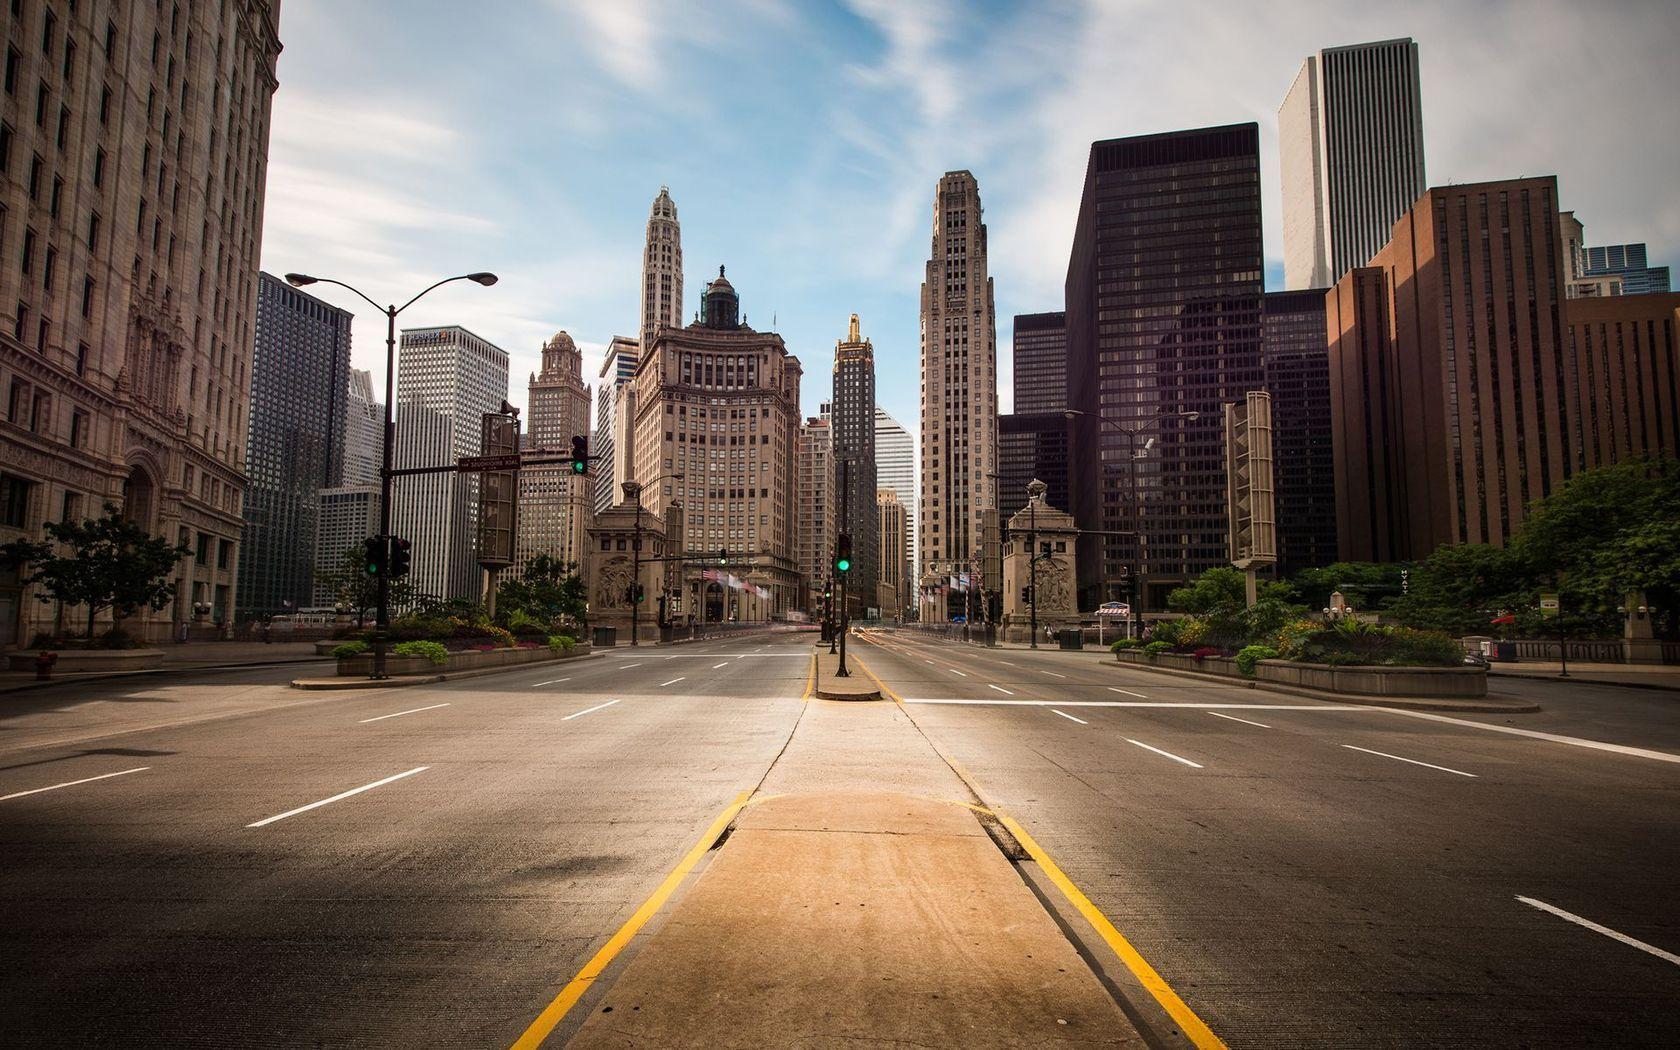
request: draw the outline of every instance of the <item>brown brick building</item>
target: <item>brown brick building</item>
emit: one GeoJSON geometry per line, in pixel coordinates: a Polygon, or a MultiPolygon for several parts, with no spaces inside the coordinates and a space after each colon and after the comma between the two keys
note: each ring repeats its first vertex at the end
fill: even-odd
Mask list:
{"type": "Polygon", "coordinates": [[[1657,295],[1565,301],[1555,177],[1432,188],[1395,224],[1391,239],[1369,264],[1344,274],[1326,298],[1339,548],[1343,560],[1420,559],[1441,543],[1505,542],[1521,522],[1527,504],[1546,495],[1577,470],[1635,456],[1677,449],[1675,312],[1680,296],[1657,295]]]}

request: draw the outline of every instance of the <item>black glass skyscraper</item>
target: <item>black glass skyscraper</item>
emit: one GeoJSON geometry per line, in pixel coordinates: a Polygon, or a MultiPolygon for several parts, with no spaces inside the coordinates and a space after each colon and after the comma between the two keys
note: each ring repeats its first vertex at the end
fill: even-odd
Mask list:
{"type": "Polygon", "coordinates": [[[1278,575],[1284,578],[1303,568],[1325,566],[1337,560],[1337,542],[1329,363],[1326,323],[1326,288],[1268,293],[1263,300],[1264,387],[1272,399],[1278,575]]]}
{"type": "Polygon", "coordinates": [[[1083,459],[1073,485],[1074,512],[1082,531],[1079,564],[1082,607],[1126,596],[1140,570],[1145,580],[1144,608],[1160,609],[1169,590],[1208,568],[1229,563],[1221,406],[1262,385],[1261,351],[1262,245],[1257,124],[1244,124],[1103,141],[1091,148],[1066,285],[1069,407],[1079,411],[1076,440],[1083,459]]]}

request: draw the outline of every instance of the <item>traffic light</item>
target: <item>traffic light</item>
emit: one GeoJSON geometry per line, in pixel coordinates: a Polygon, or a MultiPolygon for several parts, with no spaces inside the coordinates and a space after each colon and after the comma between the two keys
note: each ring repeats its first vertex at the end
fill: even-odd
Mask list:
{"type": "Polygon", "coordinates": [[[636,603],[641,603],[645,601],[645,589],[643,585],[639,583],[633,586],[633,598],[636,603]]]}
{"type": "Polygon", "coordinates": [[[405,576],[410,572],[411,554],[411,541],[401,537],[392,537],[390,541],[389,570],[391,577],[396,578],[405,576]]]}
{"type": "Polygon", "coordinates": [[[364,539],[364,570],[367,576],[375,577],[387,572],[388,537],[382,536],[374,536],[364,539]]]}
{"type": "Polygon", "coordinates": [[[1031,603],[1032,601],[1032,588],[1029,586],[1023,586],[1021,589],[1021,601],[1031,603]]]}
{"type": "Polygon", "coordinates": [[[574,435],[570,438],[571,450],[571,471],[577,475],[585,475],[588,471],[588,437],[584,435],[574,435]]]}
{"type": "Polygon", "coordinates": [[[727,548],[720,548],[718,552],[718,564],[723,565],[727,563],[728,559],[728,553],[727,548]]]}
{"type": "Polygon", "coordinates": [[[837,538],[835,565],[836,572],[842,575],[848,574],[851,567],[852,551],[852,542],[849,533],[840,533],[837,538]]]}

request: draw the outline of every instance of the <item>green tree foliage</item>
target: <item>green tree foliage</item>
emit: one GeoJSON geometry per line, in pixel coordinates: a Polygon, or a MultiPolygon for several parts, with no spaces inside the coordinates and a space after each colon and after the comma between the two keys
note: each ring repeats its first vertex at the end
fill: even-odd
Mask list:
{"type": "Polygon", "coordinates": [[[44,604],[55,601],[87,607],[87,633],[92,640],[98,614],[107,609],[112,611],[115,631],[121,620],[142,608],[161,609],[175,596],[175,585],[165,580],[177,563],[191,552],[187,545],[172,545],[125,518],[117,507],[107,504],[102,517],[78,522],[51,522],[44,524],[47,542],[17,540],[0,547],[0,563],[25,570],[22,582],[41,585],[40,599],[44,604]]]}
{"type": "Polygon", "coordinates": [[[1341,591],[1348,602],[1358,609],[1376,611],[1400,596],[1402,589],[1402,572],[1408,567],[1402,563],[1338,562],[1322,568],[1311,568],[1298,571],[1288,584],[1291,599],[1310,609],[1328,608],[1333,592],[1341,591]]]}
{"type": "Polygon", "coordinates": [[[1299,611],[1289,604],[1290,588],[1285,584],[1263,580],[1257,586],[1257,603],[1252,609],[1247,606],[1245,573],[1234,567],[1217,567],[1205,571],[1191,584],[1176,589],[1169,594],[1168,607],[1173,611],[1191,614],[1206,625],[1205,639],[1216,644],[1233,645],[1249,638],[1269,635],[1299,611]]]}
{"type": "Polygon", "coordinates": [[[1538,588],[1529,569],[1515,552],[1480,543],[1438,547],[1411,571],[1409,593],[1391,603],[1387,609],[1409,625],[1460,634],[1491,634],[1490,620],[1502,612],[1538,605],[1538,588]]]}
{"type": "Polygon", "coordinates": [[[497,591],[497,610],[499,618],[510,623],[517,617],[523,621],[545,626],[560,622],[583,623],[587,609],[587,591],[575,564],[563,563],[545,554],[538,554],[528,561],[519,579],[510,579],[500,584],[497,591]]]}
{"type": "MultiPolygon", "coordinates": [[[[367,573],[363,546],[358,544],[345,551],[336,565],[315,570],[315,582],[331,590],[337,607],[350,610],[355,616],[358,627],[362,626],[377,607],[377,577],[367,573]]],[[[389,581],[388,603],[393,608],[405,607],[412,599],[412,588],[406,578],[396,578],[389,581]]]]}

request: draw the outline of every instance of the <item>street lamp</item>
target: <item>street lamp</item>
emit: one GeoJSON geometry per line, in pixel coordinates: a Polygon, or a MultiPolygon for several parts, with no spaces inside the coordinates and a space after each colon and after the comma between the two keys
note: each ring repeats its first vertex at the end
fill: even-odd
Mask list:
{"type": "Polygon", "coordinates": [[[1144,536],[1137,486],[1137,462],[1141,455],[1136,449],[1136,437],[1166,421],[1174,418],[1192,422],[1199,418],[1200,411],[1165,411],[1146,421],[1128,426],[1099,413],[1067,409],[1067,416],[1088,416],[1122,433],[1127,440],[1129,492],[1134,522],[1134,556],[1132,592],[1132,615],[1135,637],[1142,637],[1142,610],[1145,594],[1146,569],[1143,557],[1144,536]]]}
{"type": "MultiPolygon", "coordinates": [[[[469,280],[486,287],[496,284],[499,278],[491,272],[477,272],[440,280],[412,297],[400,307],[382,306],[355,287],[338,280],[288,272],[284,277],[290,285],[298,288],[318,283],[332,284],[353,292],[387,317],[387,363],[383,431],[383,450],[381,470],[380,538],[389,543],[394,441],[394,388],[396,335],[395,322],[398,315],[428,293],[445,284],[461,280],[469,280]]],[[[389,623],[389,562],[388,558],[377,575],[377,606],[371,679],[387,679],[386,645],[389,623]]]]}
{"type": "MultiPolygon", "coordinates": [[[[644,486],[638,482],[629,479],[620,484],[626,498],[635,503],[635,524],[632,548],[633,558],[633,577],[630,594],[632,610],[632,629],[631,646],[639,646],[639,610],[641,591],[641,581],[640,577],[642,525],[641,520],[642,506],[640,499],[644,486]]],[[[649,484],[654,486],[665,479],[680,480],[686,477],[684,471],[657,476],[649,484]]]]}

